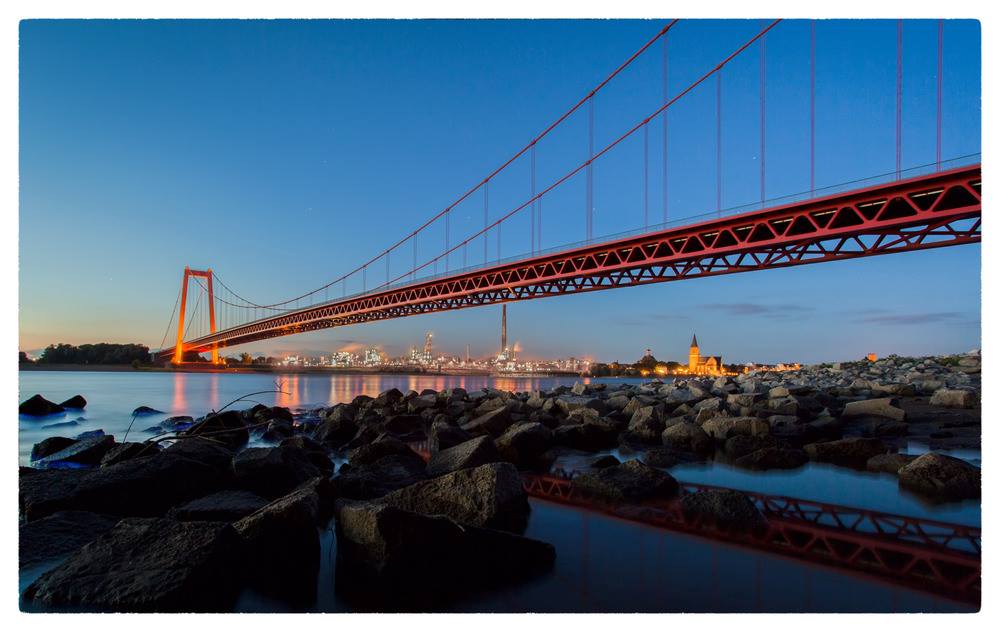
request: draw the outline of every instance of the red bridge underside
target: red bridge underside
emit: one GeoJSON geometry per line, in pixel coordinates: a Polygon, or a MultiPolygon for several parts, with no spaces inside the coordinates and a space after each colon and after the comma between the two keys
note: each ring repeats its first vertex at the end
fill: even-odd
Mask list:
{"type": "MultiPolygon", "coordinates": [[[[382,290],[268,317],[186,342],[184,350],[203,351],[319,329],[469,307],[685,279],[841,260],[981,242],[981,169],[979,164],[766,209],[591,245],[382,290]]],[[[158,357],[165,360],[173,356],[173,348],[160,350],[158,357]]]]}

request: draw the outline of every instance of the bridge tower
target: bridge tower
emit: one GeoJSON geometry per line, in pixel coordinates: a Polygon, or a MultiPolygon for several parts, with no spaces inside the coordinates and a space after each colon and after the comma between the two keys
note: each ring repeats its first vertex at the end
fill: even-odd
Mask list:
{"type": "MultiPolygon", "coordinates": [[[[185,265],[182,283],[182,290],[176,342],[172,364],[182,364],[184,355],[183,339],[185,320],[186,303],[189,281],[191,277],[198,277],[207,279],[207,285],[209,312],[210,332],[214,334],[217,330],[215,316],[213,280],[211,268],[204,270],[194,270],[185,265]]],[[[213,344],[211,355],[212,364],[218,364],[218,349],[217,344],[213,344]]]]}

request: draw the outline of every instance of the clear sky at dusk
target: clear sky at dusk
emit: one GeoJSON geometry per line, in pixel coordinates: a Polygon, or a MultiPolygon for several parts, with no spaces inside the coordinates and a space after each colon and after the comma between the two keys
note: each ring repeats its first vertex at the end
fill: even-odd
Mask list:
{"type": "MultiPolygon", "coordinates": [[[[137,342],[159,347],[185,266],[213,268],[228,285],[258,302],[276,302],[322,285],[382,250],[442,209],[530,140],[657,32],[665,21],[28,21],[20,29],[20,347],[31,352],[53,342],[137,342]]],[[[634,362],[649,346],[658,358],[684,358],[693,331],[705,352],[731,361],[814,361],[856,358],[866,353],[926,354],[966,351],[980,346],[980,247],[976,245],[514,303],[509,306],[509,334],[529,357],[583,357],[634,362]]],[[[895,170],[896,21],[820,21],[816,27],[816,184],[820,188],[895,170]]],[[[809,190],[809,21],[785,21],[766,36],[766,198],[809,190]]],[[[321,352],[377,344],[398,355],[433,330],[437,348],[460,355],[469,343],[475,356],[497,351],[500,307],[494,306],[327,330],[247,345],[233,352],[321,352]]],[[[668,218],[674,220],[716,211],[716,86],[714,78],[671,107],[668,218]]],[[[723,73],[723,208],[759,201],[759,46],[738,57],[723,73]]],[[[944,36],[942,157],[976,163],[980,149],[980,28],[976,21],[946,21],[944,36]]],[[[935,152],[936,21],[904,22],[903,167],[932,164],[935,152]]],[[[640,132],[594,166],[594,235],[609,235],[643,226],[643,138],[640,132]]],[[[682,21],[668,34],[669,92],[672,97],[763,27],[757,20],[682,21]]],[[[595,143],[601,148],[662,104],[662,51],[659,42],[595,99],[595,143]]],[[[543,200],[542,247],[548,248],[584,239],[584,182],[580,176],[543,200]]],[[[585,108],[538,146],[537,181],[540,190],[587,158],[585,108]]],[[[529,164],[522,159],[489,188],[491,221],[529,197],[529,164]]],[[[649,127],[649,215],[662,222],[662,119],[649,127]]],[[[482,195],[456,208],[451,221],[451,244],[482,227],[482,195]]],[[[502,228],[501,257],[520,255],[530,249],[527,214],[502,228]]],[[[421,262],[444,248],[443,226],[417,244],[421,262]]],[[[391,277],[412,265],[411,248],[390,262],[391,277]]],[[[468,248],[467,264],[482,263],[483,247],[480,240],[468,248]]],[[[498,254],[495,234],[488,243],[490,259],[498,254]]],[[[384,282],[385,264],[369,273],[384,282]]]]}

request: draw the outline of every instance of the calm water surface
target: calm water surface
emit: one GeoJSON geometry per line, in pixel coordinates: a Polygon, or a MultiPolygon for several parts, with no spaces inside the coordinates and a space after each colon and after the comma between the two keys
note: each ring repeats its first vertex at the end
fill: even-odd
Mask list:
{"type": "MultiPolygon", "coordinates": [[[[445,606],[458,611],[644,611],[945,611],[970,609],[966,605],[848,573],[582,511],[534,499],[527,535],[553,543],[557,550],[556,569],[540,578],[505,590],[445,606]]],[[[71,436],[99,428],[121,440],[131,420],[131,410],[143,404],[165,413],[137,418],[129,436],[138,439],[150,436],[146,430],[168,415],[201,415],[251,392],[278,390],[285,392],[260,394],[234,408],[249,407],[254,402],[303,410],[348,401],[360,394],[375,395],[393,386],[401,391],[461,387],[471,391],[487,386],[516,391],[548,388],[577,381],[573,378],[494,378],[478,376],[317,375],[60,372],[20,372],[20,400],[39,393],[56,403],[78,393],[88,399],[87,409],[41,419],[19,418],[19,461],[28,465],[31,446],[51,435],[71,436]]],[[[935,505],[898,489],[895,477],[814,463],[792,471],[746,472],[718,462],[674,467],[670,472],[681,481],[707,483],[975,525],[980,525],[979,501],[935,505]]],[[[296,610],[343,611],[354,609],[334,592],[335,537],[330,530],[323,537],[324,554],[315,604],[306,606],[277,603],[248,591],[241,599],[237,609],[247,611],[296,610]]],[[[581,466],[594,458],[591,454],[565,457],[562,466],[581,466]]],[[[21,574],[22,589],[45,569],[26,569],[21,574]]],[[[967,451],[957,455],[979,464],[980,453],[967,451]]],[[[921,453],[927,448],[911,444],[908,451],[921,453]]],[[[609,383],[639,380],[600,379],[609,383]]]]}

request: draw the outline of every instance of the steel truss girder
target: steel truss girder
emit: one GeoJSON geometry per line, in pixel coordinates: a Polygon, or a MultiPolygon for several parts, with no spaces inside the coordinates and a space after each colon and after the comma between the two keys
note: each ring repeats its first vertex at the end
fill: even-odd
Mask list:
{"type": "MultiPolygon", "coordinates": [[[[981,242],[981,168],[976,165],[847,192],[588,246],[379,291],[258,320],[184,343],[186,349],[199,351],[314,330],[420,314],[522,300],[726,274],[858,258],[981,242]]],[[[163,349],[158,356],[168,357],[174,350],[163,349]]]]}

